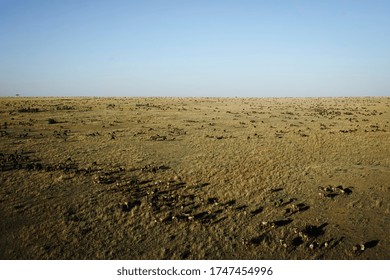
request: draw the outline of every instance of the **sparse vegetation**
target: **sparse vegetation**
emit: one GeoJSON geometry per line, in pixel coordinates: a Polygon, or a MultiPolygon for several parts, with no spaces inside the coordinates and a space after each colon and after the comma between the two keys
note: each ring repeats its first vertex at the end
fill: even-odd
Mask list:
{"type": "Polygon", "coordinates": [[[389,223],[384,217],[390,215],[389,157],[390,98],[245,99],[199,98],[160,98],[88,99],[24,98],[0,98],[0,201],[0,230],[0,259],[390,259],[389,223]]]}

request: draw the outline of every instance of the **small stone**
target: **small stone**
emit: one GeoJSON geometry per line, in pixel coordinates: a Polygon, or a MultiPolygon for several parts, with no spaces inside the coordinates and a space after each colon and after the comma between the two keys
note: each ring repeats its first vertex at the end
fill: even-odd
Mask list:
{"type": "Polygon", "coordinates": [[[179,181],[182,179],[177,175],[176,174],[173,178],[174,181],[179,181]]]}

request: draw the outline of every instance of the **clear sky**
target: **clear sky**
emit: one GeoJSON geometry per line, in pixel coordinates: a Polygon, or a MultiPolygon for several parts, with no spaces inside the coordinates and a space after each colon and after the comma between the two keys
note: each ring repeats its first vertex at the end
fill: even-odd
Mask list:
{"type": "Polygon", "coordinates": [[[134,1],[44,0],[0,0],[0,96],[14,96],[17,92],[24,96],[240,96],[367,96],[390,95],[390,1],[368,0],[326,0],[320,1],[300,0],[271,0],[267,1],[231,0],[187,0],[134,1]]]}

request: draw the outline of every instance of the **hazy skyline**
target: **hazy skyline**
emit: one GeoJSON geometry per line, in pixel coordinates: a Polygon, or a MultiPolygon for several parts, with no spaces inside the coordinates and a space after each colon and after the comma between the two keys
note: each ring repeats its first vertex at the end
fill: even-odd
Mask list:
{"type": "Polygon", "coordinates": [[[14,96],[17,92],[24,96],[235,96],[241,97],[322,96],[377,96],[390,95],[390,1],[274,1],[76,1],[0,1],[0,96],[14,96]]]}

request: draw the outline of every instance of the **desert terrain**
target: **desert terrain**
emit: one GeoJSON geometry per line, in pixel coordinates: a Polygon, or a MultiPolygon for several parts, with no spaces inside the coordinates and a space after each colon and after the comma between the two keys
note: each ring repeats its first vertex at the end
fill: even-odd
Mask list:
{"type": "Polygon", "coordinates": [[[390,97],[329,98],[30,98],[0,98],[0,259],[295,259],[390,259],[390,97]]]}

